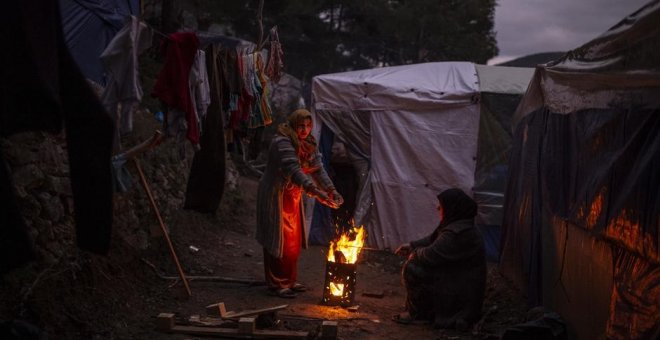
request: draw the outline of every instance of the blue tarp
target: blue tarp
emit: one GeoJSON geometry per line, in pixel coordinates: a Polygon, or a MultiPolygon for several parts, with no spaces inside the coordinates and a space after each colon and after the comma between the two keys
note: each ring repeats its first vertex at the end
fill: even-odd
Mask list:
{"type": "Polygon", "coordinates": [[[139,0],[59,0],[65,42],[78,66],[85,77],[105,86],[104,71],[102,63],[99,57],[108,44],[122,27],[130,15],[139,15],[139,0]]]}
{"type": "MultiPolygon", "coordinates": [[[[327,207],[321,204],[315,204],[309,238],[309,243],[316,245],[328,245],[331,240],[335,238],[335,229],[332,222],[332,211],[327,207]]],[[[327,172],[330,173],[330,162],[332,151],[332,146],[334,139],[334,133],[323,123],[320,136],[318,143],[319,151],[322,155],[323,165],[327,172]]]]}

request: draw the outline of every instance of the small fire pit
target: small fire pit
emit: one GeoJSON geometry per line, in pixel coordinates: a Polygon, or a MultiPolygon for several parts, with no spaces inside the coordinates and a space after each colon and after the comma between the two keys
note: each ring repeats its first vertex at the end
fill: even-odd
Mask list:
{"type": "Polygon", "coordinates": [[[359,253],[364,243],[365,235],[363,227],[358,228],[354,228],[350,234],[343,234],[338,241],[331,241],[326,264],[325,281],[322,304],[331,305],[349,306],[353,304],[356,284],[356,279],[357,261],[359,253]]]}

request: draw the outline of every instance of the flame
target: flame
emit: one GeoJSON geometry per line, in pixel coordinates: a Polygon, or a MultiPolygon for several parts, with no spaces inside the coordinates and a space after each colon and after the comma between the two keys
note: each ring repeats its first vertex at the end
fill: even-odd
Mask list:
{"type": "Polygon", "coordinates": [[[330,282],[330,286],[329,284],[331,294],[334,296],[343,296],[344,284],[335,284],[334,282],[330,282]]]}
{"type": "Polygon", "coordinates": [[[335,256],[335,252],[339,251],[343,254],[345,261],[341,262],[352,264],[357,262],[359,253],[364,244],[365,238],[365,233],[364,229],[361,225],[359,228],[354,227],[351,232],[342,234],[338,241],[331,241],[327,259],[331,262],[336,262],[335,256]],[[351,239],[350,234],[356,235],[351,239]]]}

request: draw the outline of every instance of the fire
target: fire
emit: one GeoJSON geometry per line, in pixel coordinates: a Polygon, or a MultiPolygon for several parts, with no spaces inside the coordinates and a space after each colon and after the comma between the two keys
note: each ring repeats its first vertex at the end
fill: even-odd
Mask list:
{"type": "Polygon", "coordinates": [[[349,263],[350,264],[356,263],[358,258],[359,253],[364,244],[365,238],[365,233],[364,229],[361,225],[359,228],[355,228],[349,233],[343,233],[338,241],[331,241],[327,259],[331,262],[349,263]],[[335,259],[335,252],[339,252],[343,255],[343,259],[335,259]]]}
{"type": "Polygon", "coordinates": [[[329,284],[331,294],[334,296],[343,296],[344,284],[335,284],[334,282],[330,282],[330,286],[329,284]]]}

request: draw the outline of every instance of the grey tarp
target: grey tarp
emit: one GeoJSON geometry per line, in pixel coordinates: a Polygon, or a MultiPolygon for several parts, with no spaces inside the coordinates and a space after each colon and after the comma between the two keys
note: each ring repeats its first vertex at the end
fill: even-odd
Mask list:
{"type": "MultiPolygon", "coordinates": [[[[465,62],[449,62],[388,67],[316,76],[313,81],[313,107],[320,123],[325,124],[343,144],[359,179],[359,185],[354,216],[356,225],[365,225],[369,234],[368,244],[382,248],[394,248],[403,242],[418,238],[427,233],[436,225],[437,219],[435,195],[444,188],[461,187],[478,202],[480,208],[477,221],[485,235],[488,252],[491,258],[497,259],[507,156],[511,138],[509,130],[510,118],[533,73],[533,69],[476,65],[465,62]]],[[[314,220],[311,228],[317,228],[318,221],[314,220]]],[[[319,227],[331,229],[332,225],[319,227]]]]}

